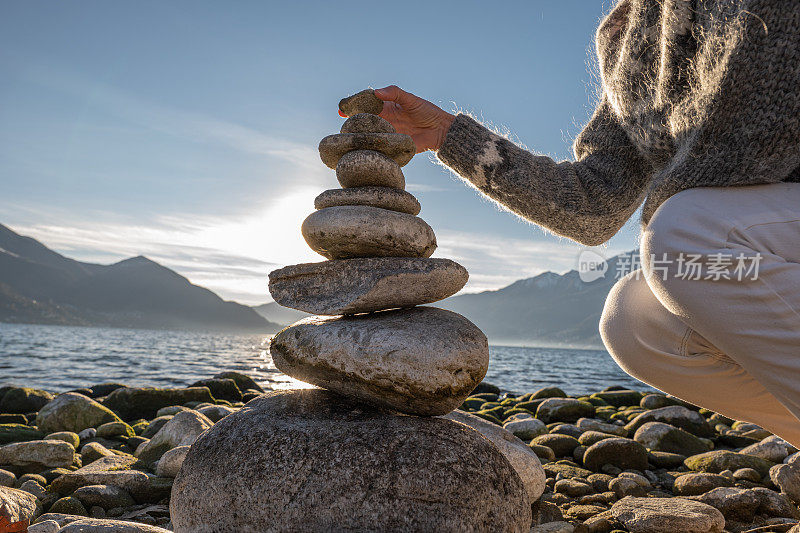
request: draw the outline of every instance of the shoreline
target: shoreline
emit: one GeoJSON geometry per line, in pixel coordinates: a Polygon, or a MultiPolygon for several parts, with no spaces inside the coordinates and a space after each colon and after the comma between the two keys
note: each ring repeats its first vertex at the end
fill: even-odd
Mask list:
{"type": "MultiPolygon", "coordinates": [[[[630,530],[631,525],[617,510],[631,498],[710,506],[724,515],[725,532],[785,532],[796,526],[800,517],[800,454],[796,448],[757,426],[733,420],[659,393],[614,387],[575,397],[554,386],[516,395],[484,382],[469,396],[460,409],[506,429],[525,442],[540,459],[547,479],[543,496],[533,504],[533,532],[551,531],[605,533],[630,530]]],[[[61,527],[84,516],[99,520],[122,520],[170,531],[169,502],[170,488],[193,437],[264,392],[252,378],[239,372],[225,372],[180,388],[141,388],[105,383],[56,395],[36,389],[0,387],[0,487],[13,487],[34,498],[38,522],[53,518],[61,527]]]]}

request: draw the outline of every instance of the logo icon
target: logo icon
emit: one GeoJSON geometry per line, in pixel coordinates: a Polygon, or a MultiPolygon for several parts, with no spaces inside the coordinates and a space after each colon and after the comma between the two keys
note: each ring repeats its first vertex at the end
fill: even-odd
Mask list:
{"type": "Polygon", "coordinates": [[[578,258],[578,264],[577,268],[581,281],[588,283],[604,277],[608,269],[608,264],[605,258],[601,255],[593,250],[586,249],[581,251],[578,258]]]}

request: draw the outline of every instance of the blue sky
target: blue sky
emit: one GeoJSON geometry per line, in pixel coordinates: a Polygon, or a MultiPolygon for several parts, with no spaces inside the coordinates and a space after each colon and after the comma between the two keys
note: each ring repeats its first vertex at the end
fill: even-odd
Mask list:
{"type": "MultiPolygon", "coordinates": [[[[107,263],[143,253],[228,298],[248,303],[267,302],[266,272],[289,263],[322,260],[306,247],[298,229],[320,191],[337,186],[334,173],[319,162],[316,146],[323,136],[338,131],[342,120],[335,111],[338,99],[365,87],[397,84],[450,110],[465,109],[497,128],[506,128],[529,149],[560,159],[571,158],[571,141],[589,117],[596,93],[591,37],[610,0],[525,1],[517,2],[311,2],[90,1],[0,2],[0,221],[73,258],[107,263]]],[[[482,199],[423,153],[404,168],[409,190],[421,200],[423,218],[435,229],[440,246],[434,256],[455,258],[471,271],[467,292],[495,288],[546,270],[564,271],[575,267],[580,245],[551,236],[482,199]]],[[[634,220],[600,252],[608,256],[635,247],[638,227],[634,220]]]]}

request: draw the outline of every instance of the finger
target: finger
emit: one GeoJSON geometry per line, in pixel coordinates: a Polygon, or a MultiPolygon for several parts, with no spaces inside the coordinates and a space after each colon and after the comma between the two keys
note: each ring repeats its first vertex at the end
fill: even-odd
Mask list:
{"type": "Polygon", "coordinates": [[[397,103],[401,106],[408,105],[416,98],[413,94],[404,91],[395,85],[391,85],[384,88],[375,90],[374,93],[378,98],[384,101],[389,101],[397,103]]]}

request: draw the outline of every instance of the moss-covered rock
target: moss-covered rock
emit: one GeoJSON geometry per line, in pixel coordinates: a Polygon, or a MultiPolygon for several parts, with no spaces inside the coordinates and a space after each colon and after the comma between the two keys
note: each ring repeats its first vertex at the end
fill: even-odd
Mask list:
{"type": "Polygon", "coordinates": [[[224,371],[213,376],[213,379],[232,379],[241,391],[252,390],[263,393],[265,390],[249,376],[243,373],[232,371],[224,371]]]}
{"type": "Polygon", "coordinates": [[[49,434],[44,437],[44,440],[59,440],[70,443],[76,450],[80,444],[80,438],[75,432],[67,431],[63,431],[61,432],[56,432],[49,434]]]}
{"type": "Polygon", "coordinates": [[[5,391],[0,400],[0,412],[5,413],[10,413],[25,414],[39,411],[45,405],[54,398],[53,394],[46,391],[22,387],[8,387],[5,391]]]}
{"type": "Polygon", "coordinates": [[[640,427],[634,435],[634,439],[652,451],[658,451],[674,453],[690,456],[711,450],[708,439],[701,439],[683,430],[662,422],[648,422],[640,427]]]}
{"type": "Polygon", "coordinates": [[[546,446],[551,449],[552,449],[556,457],[571,457],[574,449],[580,445],[579,441],[575,438],[571,436],[562,434],[543,434],[532,439],[531,444],[546,446]]]}
{"type": "Polygon", "coordinates": [[[120,418],[113,412],[99,403],[84,395],[70,392],[59,395],[40,410],[36,419],[36,423],[40,430],[46,433],[69,431],[77,433],[87,428],[95,428],[107,422],[119,422],[120,418]]]}
{"type": "Polygon", "coordinates": [[[63,497],[54,502],[48,511],[50,513],[56,513],[81,516],[88,516],[88,513],[81,501],[73,497],[63,497]]]}
{"type": "Polygon", "coordinates": [[[538,390],[531,394],[530,400],[540,399],[555,398],[566,398],[567,394],[559,387],[545,387],[538,390]]]}
{"type": "Polygon", "coordinates": [[[775,463],[753,456],[738,453],[726,450],[714,450],[689,457],[684,461],[684,465],[691,470],[695,471],[717,473],[727,470],[735,471],[741,468],[751,468],[755,470],[763,477],[767,475],[770,469],[775,463]]]}
{"type": "Polygon", "coordinates": [[[468,397],[462,404],[461,409],[469,411],[477,410],[481,409],[481,406],[486,402],[483,399],[474,397],[468,397]]]}
{"type": "Polygon", "coordinates": [[[218,400],[235,401],[242,401],[242,393],[234,380],[225,378],[217,378],[215,379],[207,379],[198,381],[192,384],[191,387],[208,387],[213,397],[218,400]]]}
{"type": "Polygon", "coordinates": [[[23,424],[11,423],[13,424],[0,424],[0,445],[16,442],[23,442],[27,441],[40,440],[44,437],[44,433],[40,431],[35,427],[28,426],[23,424]]]}
{"type": "Polygon", "coordinates": [[[548,478],[555,478],[559,473],[564,478],[576,478],[574,477],[586,478],[594,472],[580,467],[571,461],[562,460],[556,462],[543,465],[543,467],[548,478]]]}
{"type": "Polygon", "coordinates": [[[639,406],[641,400],[643,396],[642,392],[631,390],[614,390],[616,391],[601,392],[592,394],[590,398],[600,399],[615,407],[628,406],[639,406]]]}
{"type": "Polygon", "coordinates": [[[617,437],[600,441],[590,446],[586,451],[583,457],[584,464],[588,469],[599,472],[604,465],[609,464],[624,470],[631,469],[643,471],[647,469],[648,463],[647,450],[643,445],[631,439],[617,437]]]}
{"type": "Polygon", "coordinates": [[[113,422],[108,422],[97,427],[97,431],[96,436],[102,438],[109,438],[122,437],[126,438],[135,436],[135,432],[133,428],[124,422],[120,421],[113,422]]]}
{"type": "Polygon", "coordinates": [[[207,387],[191,387],[179,389],[153,388],[137,388],[127,387],[118,389],[109,394],[103,402],[105,406],[112,410],[124,420],[134,420],[140,418],[153,419],[160,408],[175,405],[184,405],[190,402],[212,402],[216,401],[207,387]]]}
{"type": "Polygon", "coordinates": [[[566,422],[573,423],[582,418],[590,418],[594,416],[595,409],[593,405],[589,403],[575,399],[565,398],[548,398],[539,405],[536,412],[536,417],[546,423],[559,422],[566,422]]]}

